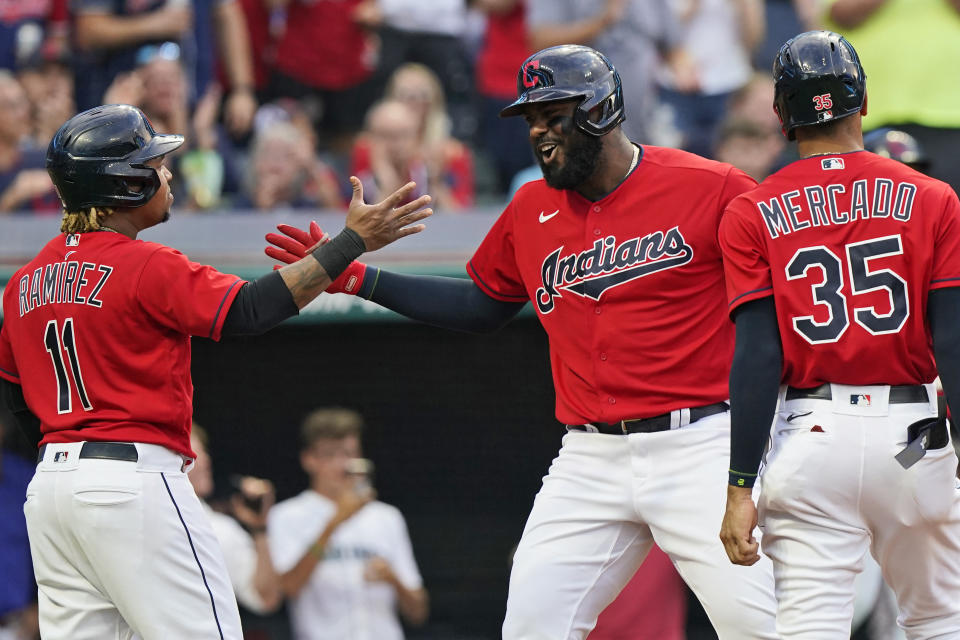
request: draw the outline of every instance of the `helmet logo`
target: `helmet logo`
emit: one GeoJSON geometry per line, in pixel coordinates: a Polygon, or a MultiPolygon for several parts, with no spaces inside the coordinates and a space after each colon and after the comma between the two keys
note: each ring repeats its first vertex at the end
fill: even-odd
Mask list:
{"type": "Polygon", "coordinates": [[[813,96],[813,99],[815,110],[819,111],[830,110],[833,106],[832,97],[830,93],[813,96]]]}
{"type": "Polygon", "coordinates": [[[540,60],[533,60],[524,67],[523,84],[525,88],[529,89],[539,85],[548,87],[551,83],[549,75],[544,70],[540,70],[540,60]]]}

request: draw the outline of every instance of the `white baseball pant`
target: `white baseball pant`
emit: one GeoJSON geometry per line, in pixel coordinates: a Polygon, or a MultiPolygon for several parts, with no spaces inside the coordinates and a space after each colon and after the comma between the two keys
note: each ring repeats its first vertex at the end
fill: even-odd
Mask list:
{"type": "Polygon", "coordinates": [[[960,640],[960,486],[956,480],[957,459],[952,446],[930,451],[913,466],[905,470],[893,457],[906,445],[908,424],[936,415],[935,389],[927,384],[929,401],[909,404],[888,404],[889,386],[853,387],[832,384],[832,400],[802,399],[785,400],[783,391],[771,449],[762,475],[763,483],[759,505],[763,552],[773,560],[779,609],[777,618],[778,630],[784,640],[836,640],[849,638],[854,600],[854,583],[868,549],[881,566],[885,580],[895,592],[900,610],[898,622],[910,640],[960,640]],[[851,400],[870,396],[869,405],[851,400]]]}
{"type": "Polygon", "coordinates": [[[242,640],[239,612],[217,540],[184,470],[185,458],[163,447],[137,443],[138,462],[79,458],[82,443],[48,444],[28,489],[24,508],[38,589],[40,629],[43,640],[173,640],[242,640]]]}
{"type": "Polygon", "coordinates": [[[592,630],[601,611],[615,598],[639,567],[654,541],[666,552],[699,599],[721,640],[776,639],[772,567],[766,557],[750,568],[731,564],[718,537],[725,507],[729,454],[729,413],[721,413],[674,430],[646,434],[612,435],[571,431],[564,436],[562,447],[537,495],[514,558],[503,635],[504,640],[582,640],[592,630]]]}

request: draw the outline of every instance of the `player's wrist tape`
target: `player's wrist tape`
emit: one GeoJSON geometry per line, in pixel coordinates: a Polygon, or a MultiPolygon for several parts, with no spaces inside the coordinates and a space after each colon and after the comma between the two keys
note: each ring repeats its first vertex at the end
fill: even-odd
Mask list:
{"type": "Polygon", "coordinates": [[[752,488],[759,474],[749,474],[735,471],[731,468],[728,472],[729,476],[728,483],[733,486],[748,488],[752,488]]]}
{"type": "Polygon", "coordinates": [[[366,248],[362,238],[354,230],[345,227],[337,236],[311,253],[311,254],[324,269],[331,281],[341,275],[352,262],[365,252],[366,248]]]}

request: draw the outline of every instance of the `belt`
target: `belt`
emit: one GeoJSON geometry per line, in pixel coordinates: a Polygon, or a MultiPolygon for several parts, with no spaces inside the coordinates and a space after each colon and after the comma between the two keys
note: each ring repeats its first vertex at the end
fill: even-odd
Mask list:
{"type": "MultiPolygon", "coordinates": [[[[929,402],[927,391],[923,385],[892,385],[890,389],[888,403],[893,404],[901,404],[924,403],[929,402]]],[[[832,400],[831,384],[824,384],[817,387],[804,389],[788,387],[785,396],[785,400],[804,399],[832,400]]]]}
{"type": "Polygon", "coordinates": [[[651,433],[669,430],[690,424],[706,417],[728,411],[730,407],[725,401],[708,405],[679,410],[652,417],[640,419],[623,420],[617,423],[600,423],[596,422],[580,425],[567,425],[568,430],[604,433],[618,435],[636,433],[651,433]],[[688,418],[683,414],[688,413],[688,418]]]}
{"type": "MultiPolygon", "coordinates": [[[[87,441],[82,444],[78,458],[107,459],[134,462],[138,462],[138,455],[136,447],[132,443],[109,442],[99,442],[87,441]]],[[[47,445],[40,447],[38,458],[38,463],[42,461],[44,456],[45,450],[47,445]]]]}

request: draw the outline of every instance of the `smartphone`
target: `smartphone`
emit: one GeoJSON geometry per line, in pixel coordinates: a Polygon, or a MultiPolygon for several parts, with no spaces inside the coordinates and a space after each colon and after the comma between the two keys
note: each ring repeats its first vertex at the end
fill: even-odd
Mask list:
{"type": "Polygon", "coordinates": [[[346,470],[349,475],[355,478],[354,490],[359,493],[364,492],[372,488],[373,484],[374,463],[370,460],[365,458],[353,458],[347,461],[346,470]]]}

